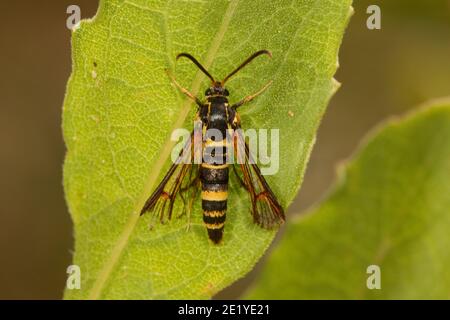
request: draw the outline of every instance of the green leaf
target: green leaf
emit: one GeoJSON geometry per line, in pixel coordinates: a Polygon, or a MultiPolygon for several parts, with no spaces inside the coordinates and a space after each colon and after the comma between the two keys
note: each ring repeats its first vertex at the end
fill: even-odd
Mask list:
{"type": "MultiPolygon", "coordinates": [[[[248,297],[262,299],[270,298],[283,299],[448,299],[450,290],[450,168],[450,100],[435,103],[401,120],[390,121],[365,140],[365,145],[351,162],[341,171],[338,183],[331,195],[321,204],[289,224],[284,237],[269,259],[256,286],[251,291],[248,297]],[[368,265],[379,265],[381,273],[381,290],[367,288],[367,280],[374,272],[367,273],[368,265]]],[[[368,283],[373,284],[374,279],[370,278],[368,283]]]]}
{"type": "Polygon", "coordinates": [[[195,208],[191,230],[186,231],[186,218],[177,219],[149,230],[150,215],[139,216],[139,211],[170,165],[170,155],[174,142],[169,141],[172,131],[178,127],[192,128],[194,109],[189,101],[172,86],[164,71],[165,67],[173,70],[181,84],[200,97],[209,83],[193,64],[180,60],[175,70],[175,55],[185,51],[197,57],[214,76],[222,78],[257,49],[272,50],[273,58],[259,57],[229,82],[230,101],[236,101],[256,91],[272,78],[273,84],[266,92],[241,110],[243,128],[280,128],[280,170],[276,175],[266,177],[285,209],[291,203],[299,188],[320,120],[331,96],[338,87],[332,75],[336,72],[338,47],[351,12],[350,0],[292,1],[185,1],[103,0],[94,20],[83,21],[73,34],[73,72],[69,81],[64,105],[63,122],[64,136],[68,149],[64,167],[64,185],[68,204],[75,228],[75,246],[74,263],[81,267],[81,290],[66,290],[65,299],[100,298],[208,298],[250,271],[272,241],[276,231],[263,230],[252,223],[248,195],[232,180],[223,245],[215,246],[208,241],[198,204],[195,208]]]}

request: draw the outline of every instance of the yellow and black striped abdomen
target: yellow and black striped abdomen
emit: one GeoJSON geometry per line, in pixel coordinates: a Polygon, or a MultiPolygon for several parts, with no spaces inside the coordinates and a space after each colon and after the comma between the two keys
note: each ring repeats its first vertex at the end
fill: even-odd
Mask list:
{"type": "Polygon", "coordinates": [[[203,220],[207,229],[209,238],[215,243],[219,243],[222,238],[226,216],[228,192],[228,165],[226,164],[219,165],[204,163],[202,163],[200,167],[200,176],[202,187],[202,194],[201,192],[203,215],[203,220]]]}

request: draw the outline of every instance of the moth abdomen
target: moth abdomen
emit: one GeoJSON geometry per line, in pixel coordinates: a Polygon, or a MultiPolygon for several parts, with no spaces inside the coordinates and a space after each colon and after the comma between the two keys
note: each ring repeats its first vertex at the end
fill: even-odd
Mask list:
{"type": "Polygon", "coordinates": [[[219,210],[213,211],[203,210],[203,220],[208,233],[209,238],[215,243],[219,243],[222,240],[225,221],[226,219],[226,210],[219,210]]]}
{"type": "Polygon", "coordinates": [[[228,193],[228,165],[212,165],[204,163],[200,167],[200,177],[202,184],[202,191],[201,196],[202,200],[203,218],[204,224],[207,229],[209,238],[215,243],[219,243],[222,239],[226,216],[228,193]]]}

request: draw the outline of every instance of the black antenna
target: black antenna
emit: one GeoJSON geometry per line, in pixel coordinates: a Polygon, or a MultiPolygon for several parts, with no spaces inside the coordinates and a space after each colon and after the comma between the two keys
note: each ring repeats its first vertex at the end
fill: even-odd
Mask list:
{"type": "Polygon", "coordinates": [[[235,74],[244,67],[248,64],[255,58],[259,56],[259,55],[266,54],[270,57],[272,57],[272,55],[270,51],[266,50],[261,50],[259,51],[258,51],[253,54],[248,58],[238,67],[232,72],[222,80],[221,85],[223,86],[225,83],[227,81],[235,74]]]}
{"type": "Polygon", "coordinates": [[[214,85],[215,81],[214,79],[207,70],[191,55],[187,53],[181,53],[176,56],[176,60],[177,60],[181,57],[185,57],[192,61],[212,82],[214,85]]]}

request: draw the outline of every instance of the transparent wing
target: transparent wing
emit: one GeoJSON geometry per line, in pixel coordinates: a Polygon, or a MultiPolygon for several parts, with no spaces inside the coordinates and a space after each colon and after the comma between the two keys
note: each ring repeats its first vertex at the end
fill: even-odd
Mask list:
{"type": "Polygon", "coordinates": [[[193,195],[198,190],[194,190],[199,186],[196,182],[198,178],[198,165],[193,164],[194,151],[193,148],[193,133],[181,151],[175,163],[173,163],[169,170],[156,189],[146,202],[141,211],[141,215],[147,212],[151,212],[163,223],[167,220],[171,219],[174,206],[177,195],[180,195],[184,203],[186,198],[193,196],[187,191],[193,191],[193,195]],[[186,196],[181,195],[184,193],[188,193],[186,196]]]}
{"type": "Polygon", "coordinates": [[[235,136],[234,144],[235,150],[238,154],[237,158],[241,159],[238,165],[241,169],[242,179],[244,186],[250,194],[252,205],[252,215],[255,223],[264,228],[271,229],[280,225],[285,221],[284,211],[264,177],[261,173],[259,168],[253,158],[241,130],[237,130],[235,136]]]}

